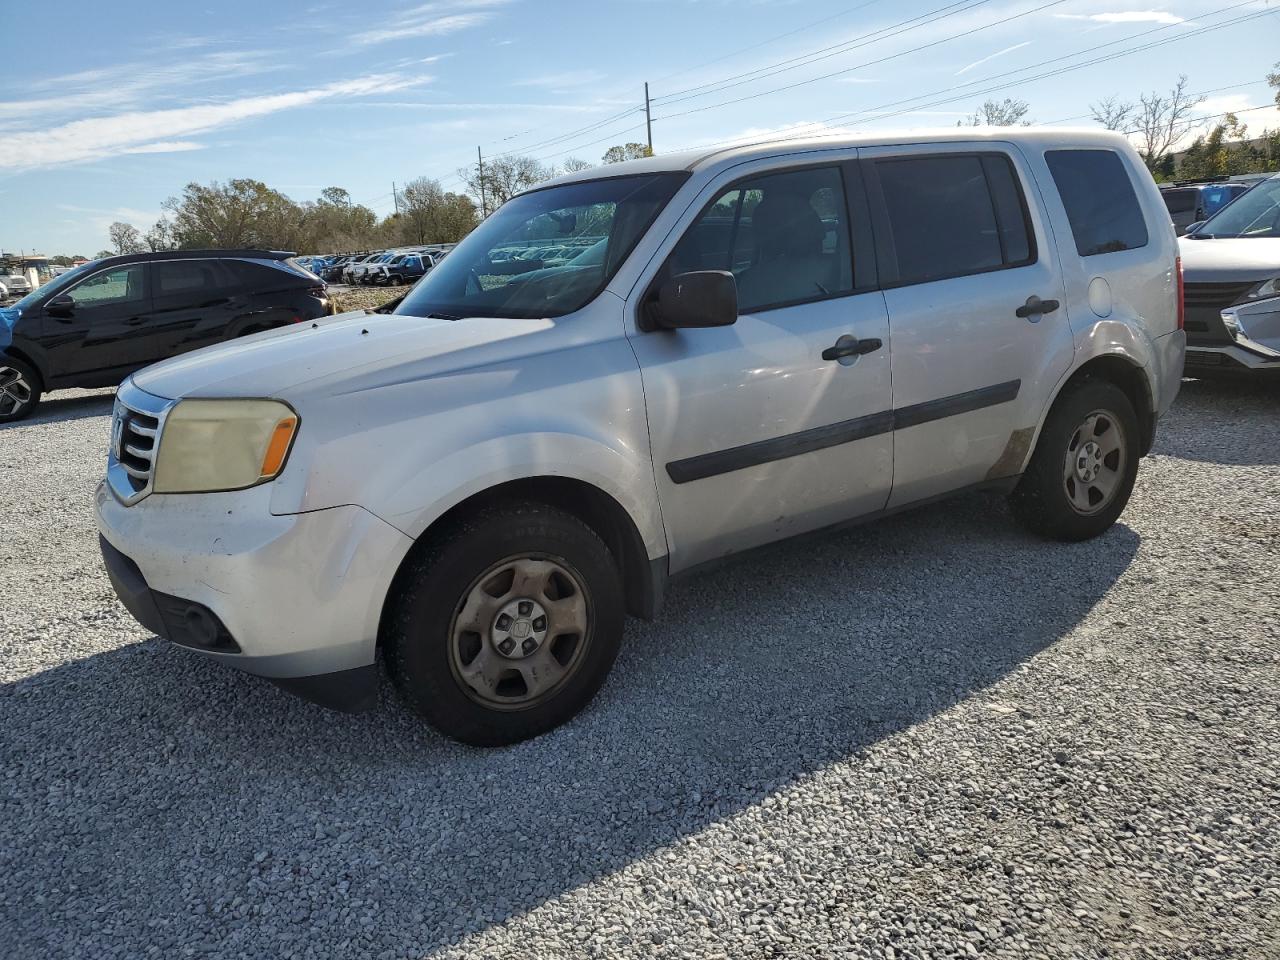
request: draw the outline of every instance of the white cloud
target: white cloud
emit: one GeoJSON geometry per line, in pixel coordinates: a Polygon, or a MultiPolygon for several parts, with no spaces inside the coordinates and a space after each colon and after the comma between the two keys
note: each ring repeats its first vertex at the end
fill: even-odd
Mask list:
{"type": "Polygon", "coordinates": [[[1026,41],[1010,46],[968,64],[957,71],[955,75],[959,76],[981,65],[999,57],[1030,45],[1031,41],[1026,41]]]}
{"type": "Polygon", "coordinates": [[[166,64],[123,63],[113,66],[30,80],[23,85],[22,96],[12,100],[0,100],[0,118],[40,117],[45,120],[67,115],[83,116],[93,111],[139,105],[143,100],[155,95],[172,95],[176,89],[213,80],[223,80],[281,70],[285,65],[281,58],[265,51],[217,52],[166,64]]]}
{"type": "Polygon", "coordinates": [[[491,21],[495,15],[490,8],[504,5],[511,0],[436,0],[405,11],[392,17],[390,25],[355,33],[351,38],[358,45],[372,45],[390,41],[432,36],[441,36],[461,31],[491,21]]]}
{"type": "Polygon", "coordinates": [[[1054,14],[1056,18],[1063,19],[1082,20],[1105,24],[1132,23],[1154,23],[1168,25],[1174,25],[1186,22],[1185,18],[1166,11],[1147,10],[1143,11],[1129,11],[1107,12],[1092,14],[1054,14]]]}
{"type": "Polygon", "coordinates": [[[0,139],[0,169],[27,169],[72,163],[120,154],[198,149],[199,145],[183,138],[255,118],[332,99],[358,97],[403,89],[430,80],[393,74],[367,76],[300,91],[243,98],[222,103],[197,105],[165,110],[139,111],[72,121],[46,130],[12,133],[0,139]]]}
{"type": "Polygon", "coordinates": [[[463,30],[484,23],[493,17],[490,13],[470,13],[453,15],[387,28],[380,28],[355,34],[351,40],[362,45],[371,45],[389,41],[420,37],[445,35],[463,30]]]}

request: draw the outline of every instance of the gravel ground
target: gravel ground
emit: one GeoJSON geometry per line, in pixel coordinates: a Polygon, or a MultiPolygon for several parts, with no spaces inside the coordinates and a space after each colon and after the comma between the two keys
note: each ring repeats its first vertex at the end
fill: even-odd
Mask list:
{"type": "Polygon", "coordinates": [[[381,708],[359,718],[332,714],[148,637],[115,601],[97,558],[90,503],[107,439],[109,394],[59,394],[30,422],[0,430],[0,625],[0,939],[5,957],[919,957],[1280,957],[1280,643],[1276,571],[1280,553],[1280,388],[1187,383],[1121,524],[1097,542],[1072,546],[1041,543],[1017,531],[999,499],[967,498],[845,533],[781,546],[679,584],[658,624],[633,624],[610,683],[583,717],[540,740],[493,752],[459,748],[421,727],[384,688],[381,708]]]}

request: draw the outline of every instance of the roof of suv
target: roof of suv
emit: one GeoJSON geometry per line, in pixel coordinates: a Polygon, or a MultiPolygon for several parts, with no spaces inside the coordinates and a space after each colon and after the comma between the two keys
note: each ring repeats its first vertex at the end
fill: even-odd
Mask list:
{"type": "Polygon", "coordinates": [[[535,189],[609,176],[681,171],[700,172],[713,167],[722,168],[755,159],[809,152],[863,147],[984,141],[1019,143],[1041,149],[1083,147],[1132,149],[1121,134],[1094,128],[1022,127],[954,127],[898,131],[870,131],[863,133],[808,137],[783,138],[724,146],[712,146],[675,152],[588,169],[562,176],[538,185],[535,189]]]}
{"type": "Polygon", "coordinates": [[[158,260],[185,259],[245,258],[284,261],[296,255],[292,252],[249,249],[203,249],[201,250],[180,250],[160,251],[110,256],[94,261],[95,265],[115,265],[146,262],[158,260]]]}

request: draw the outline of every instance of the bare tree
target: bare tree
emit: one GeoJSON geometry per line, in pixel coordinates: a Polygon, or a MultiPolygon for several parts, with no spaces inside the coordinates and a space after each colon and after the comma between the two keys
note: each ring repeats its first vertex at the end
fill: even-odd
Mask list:
{"type": "Polygon", "coordinates": [[[546,167],[534,157],[512,155],[485,159],[482,173],[478,165],[460,168],[457,172],[471,196],[484,202],[489,210],[495,209],[516,194],[548,179],[554,175],[554,170],[546,167]]]}
{"type": "Polygon", "coordinates": [[[162,216],[142,237],[149,249],[153,252],[173,249],[174,245],[172,228],[172,224],[167,218],[162,216]]]}
{"type": "Polygon", "coordinates": [[[437,242],[456,242],[473,229],[477,221],[476,205],[467,197],[444,191],[438,181],[425,177],[421,177],[407,182],[399,195],[401,233],[405,240],[416,243],[437,242]]]}
{"type": "Polygon", "coordinates": [[[1188,118],[1205,97],[1190,94],[1186,91],[1187,75],[1181,75],[1176,85],[1166,94],[1155,92],[1141,96],[1135,124],[1140,141],[1139,152],[1149,169],[1154,171],[1177,142],[1195,123],[1188,123],[1188,118]]]}
{"type": "Polygon", "coordinates": [[[1093,120],[1108,130],[1117,131],[1129,128],[1136,105],[1128,101],[1121,101],[1116,95],[1112,95],[1090,105],[1090,112],[1093,120]]]}
{"type": "Polygon", "coordinates": [[[1007,98],[1002,101],[988,100],[973,114],[964,120],[958,122],[956,126],[999,126],[1030,125],[1030,121],[1025,118],[1029,110],[1029,104],[1021,99],[1007,98]]]}
{"type": "Polygon", "coordinates": [[[108,230],[110,240],[117,254],[129,254],[142,252],[146,249],[139,231],[130,224],[118,221],[112,223],[108,230]]]}
{"type": "Polygon", "coordinates": [[[590,162],[574,157],[570,157],[563,161],[562,167],[565,173],[572,173],[591,168],[593,166],[590,162]]]}

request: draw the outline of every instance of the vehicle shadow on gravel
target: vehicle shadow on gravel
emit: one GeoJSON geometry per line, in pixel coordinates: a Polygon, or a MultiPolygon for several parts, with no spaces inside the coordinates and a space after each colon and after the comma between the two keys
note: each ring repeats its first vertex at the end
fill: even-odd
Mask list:
{"type": "Polygon", "coordinates": [[[588,712],[562,729],[517,747],[481,752],[433,735],[385,690],[379,710],[351,718],[298,702],[262,681],[225,669],[156,640],[130,645],[0,687],[0,754],[8,771],[4,809],[9,851],[0,883],[11,947],[47,955],[89,955],[102,936],[102,906],[114,926],[170,952],[191,943],[224,955],[287,955],[293,947],[350,939],[351,953],[422,955],[511,917],[718,823],[878,741],[973,697],[1072,631],[1134,559],[1140,538],[1122,525],[1090,544],[1048,544],[1019,533],[1000,500],[970,497],[847,532],[785,544],[677,584],[658,623],[632,624],[612,678],[588,712]]]}
{"type": "Polygon", "coordinates": [[[1266,379],[1184,380],[1174,407],[1159,427],[1154,453],[1182,459],[1233,466],[1256,466],[1280,464],[1280,449],[1273,443],[1260,441],[1260,429],[1280,420],[1280,375],[1266,379]]]}
{"type": "Polygon", "coordinates": [[[27,418],[9,423],[0,424],[0,431],[13,430],[49,423],[70,421],[110,415],[114,399],[114,390],[89,392],[73,391],[55,393],[43,398],[33,414],[27,418]]]}

